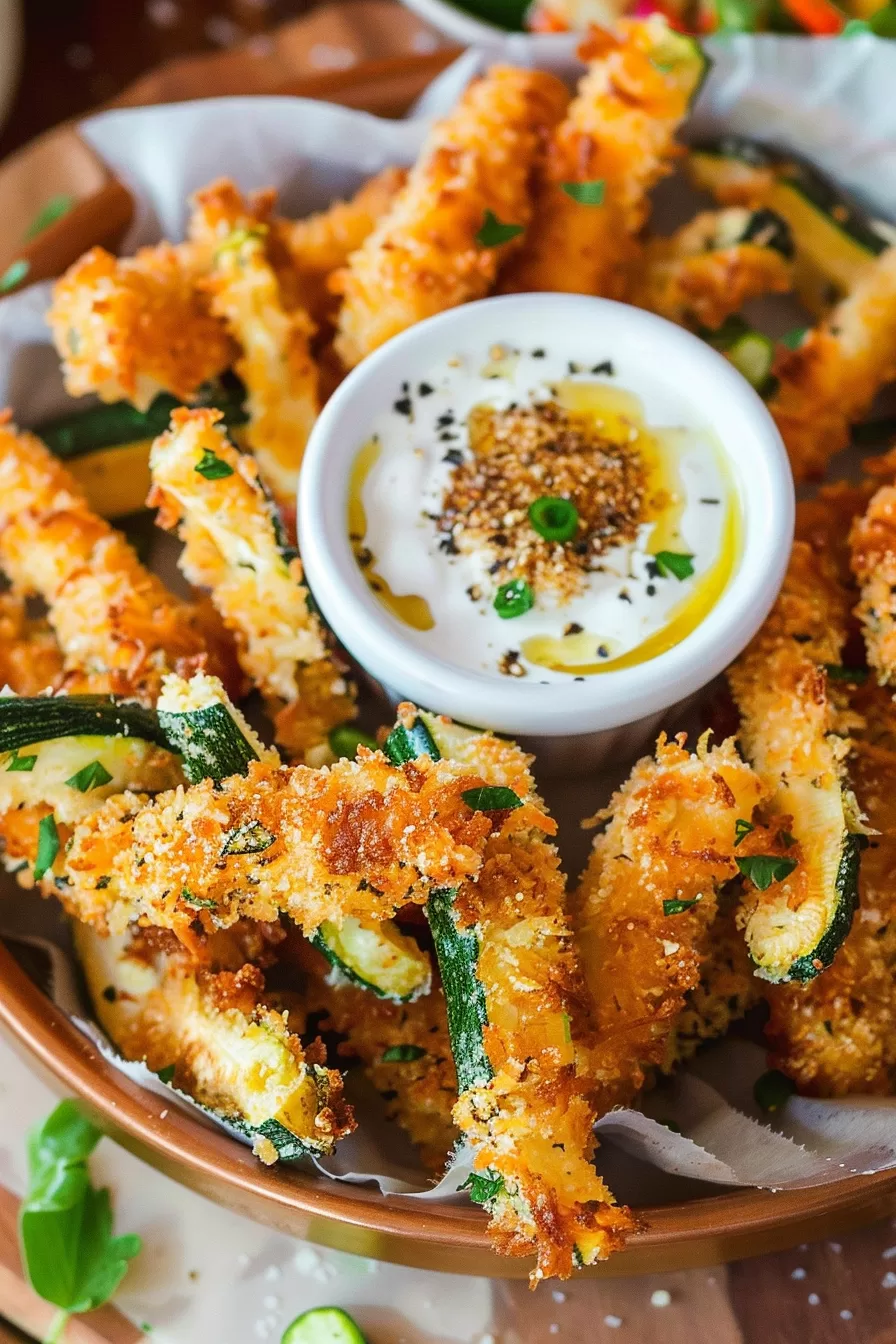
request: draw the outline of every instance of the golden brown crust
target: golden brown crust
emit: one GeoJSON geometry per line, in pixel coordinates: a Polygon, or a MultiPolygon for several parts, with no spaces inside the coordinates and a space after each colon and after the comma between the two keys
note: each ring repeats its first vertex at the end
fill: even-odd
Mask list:
{"type": "Polygon", "coordinates": [[[882,684],[891,683],[896,677],[896,486],[888,484],[877,490],[861,516],[854,518],[849,535],[852,569],[860,589],[860,599],[855,611],[862,625],[868,661],[882,684]]]}
{"type": "Polygon", "coordinates": [[[45,619],[29,619],[23,599],[11,593],[0,593],[0,690],[7,686],[19,695],[34,696],[49,688],[58,686],[63,673],[63,657],[51,626],[45,619]]]}

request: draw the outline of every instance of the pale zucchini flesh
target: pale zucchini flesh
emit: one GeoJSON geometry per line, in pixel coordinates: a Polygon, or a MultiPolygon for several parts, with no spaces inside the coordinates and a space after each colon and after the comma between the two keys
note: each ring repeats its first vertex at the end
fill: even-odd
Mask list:
{"type": "Polygon", "coordinates": [[[322,952],[337,974],[380,997],[396,1002],[409,1002],[429,992],[431,984],[431,970],[429,958],[412,937],[402,933],[392,921],[371,924],[347,917],[340,926],[330,922],[322,923],[310,941],[322,952]]]}

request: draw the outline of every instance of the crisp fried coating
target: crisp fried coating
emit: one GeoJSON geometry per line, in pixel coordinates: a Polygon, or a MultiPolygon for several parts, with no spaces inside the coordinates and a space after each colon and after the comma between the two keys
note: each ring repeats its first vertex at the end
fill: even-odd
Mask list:
{"type": "MultiPolygon", "coordinates": [[[[387,917],[408,900],[423,902],[431,887],[450,885],[478,873],[483,845],[504,815],[472,811],[462,799],[463,792],[482,783],[476,774],[445,763],[422,762],[401,768],[390,766],[382,755],[360,749],[358,761],[343,759],[327,769],[279,768],[260,762],[218,785],[208,781],[158,795],[153,801],[128,792],[112,799],[77,829],[66,859],[65,902],[73,914],[103,930],[119,932],[133,919],[172,929],[188,944],[196,938],[190,927],[196,919],[205,928],[226,927],[240,918],[272,920],[283,910],[310,932],[326,920],[387,917]],[[250,825],[262,842],[250,852],[232,839],[250,825]]],[[[554,826],[533,804],[522,810],[530,825],[554,826]]]]}
{"type": "Polygon", "coordinates": [[[854,519],[849,534],[851,566],[860,590],[860,599],[855,611],[862,624],[868,661],[881,684],[890,684],[896,680],[896,485],[886,484],[876,491],[862,514],[854,519]]]}
{"type": "Polygon", "coordinates": [[[543,72],[497,66],[471,84],[453,111],[432,129],[405,186],[360,248],[351,256],[346,269],[334,279],[343,295],[335,347],[344,364],[351,368],[390,337],[425,318],[488,293],[508,244],[490,246],[476,241],[489,210],[504,224],[527,225],[532,212],[527,182],[544,136],[558,122],[568,98],[564,86],[553,76],[543,72]]]}
{"type": "Polygon", "coordinates": [[[755,240],[720,246],[718,240],[747,212],[736,210],[700,213],[669,238],[654,238],[646,246],[629,293],[630,301],[681,325],[695,329],[720,327],[727,317],[738,312],[747,300],[768,294],[788,292],[792,284],[791,265],[778,249],[755,240]]]}
{"type": "MultiPolygon", "coordinates": [[[[289,1014],[272,1008],[266,997],[264,975],[257,966],[247,963],[232,970],[199,969],[182,950],[148,942],[129,933],[106,939],[81,923],[75,926],[75,938],[97,1019],[127,1059],[144,1062],[154,1073],[174,1066],[173,1085],[229,1120],[255,1129],[275,1121],[318,1154],[331,1153],[337,1140],[356,1128],[352,1112],[343,1099],[340,1072],[324,1068],[323,1047],[318,1040],[306,1049],[290,1028],[289,1014]]],[[[262,1161],[276,1161],[277,1148],[261,1136],[255,1148],[262,1161]]]]}
{"type": "Polygon", "coordinates": [[[580,948],[592,1002],[597,1039],[592,1066],[597,1114],[633,1100],[643,1083],[646,1069],[664,1063],[688,993],[697,990],[717,907],[716,888],[738,874],[735,859],[736,820],[749,820],[764,791],[754,771],[740,758],[731,740],[712,748],[701,738],[694,755],[686,750],[683,737],[670,743],[662,736],[654,758],[642,759],[599,818],[606,824],[597,837],[575,902],[580,948]]]}
{"type": "Polygon", "coordinates": [[[48,618],[63,654],[66,687],[73,691],[111,692],[154,703],[165,673],[174,669],[187,676],[203,664],[226,677],[227,669],[212,666],[199,620],[190,605],[173,597],[156,576],[144,568],[125,539],[89,509],[68,472],[34,435],[18,433],[8,422],[0,424],[0,565],[21,595],[40,595],[48,605],[48,618]]]}
{"type": "Polygon", "coordinates": [[[286,543],[277,513],[261,485],[255,460],[233,448],[219,424],[220,412],[205,409],[174,411],[171,429],[156,440],[151,455],[153,489],[148,503],[159,507],[158,524],[179,534],[185,544],[178,564],[191,583],[208,589],[215,605],[236,640],[239,661],[251,684],[260,690],[278,725],[277,738],[299,760],[326,741],[328,729],[354,716],[354,690],[327,649],[319,618],[309,607],[300,558],[286,543]],[[204,476],[202,463],[212,463],[204,476]]]}
{"type": "Polygon", "coordinates": [[[621,297],[625,268],[631,261],[635,239],[649,216],[649,190],[668,172],[677,153],[674,134],[687,112],[697,73],[665,68],[654,56],[667,28],[659,15],[643,20],[623,20],[618,26],[618,37],[595,28],[579,52],[590,64],[564,119],[553,136],[536,193],[535,213],[522,246],[501,271],[500,287],[503,292],[560,291],[621,297]],[[564,190],[562,185],[600,181],[604,184],[601,205],[580,204],[564,190]]]}
{"type": "Polygon", "coordinates": [[[190,249],[164,243],[138,251],[134,257],[117,259],[100,246],[92,249],[74,263],[57,283],[47,318],[63,367],[66,389],[75,397],[94,391],[103,401],[127,400],[144,410],[161,390],[190,401],[202,384],[230,367],[235,351],[223,325],[212,316],[207,300],[196,284],[196,258],[190,249]]]}
{"type": "Polygon", "coordinates": [[[797,482],[820,478],[832,457],[848,445],[851,426],[865,415],[879,389],[896,374],[896,247],[891,247],[863,269],[854,288],[818,326],[809,331],[797,349],[782,352],[774,370],[779,386],[769,405],[785,443],[797,482]]]}
{"type": "Polygon", "coordinates": [[[28,618],[24,600],[13,593],[0,593],[0,691],[6,686],[20,695],[33,696],[59,684],[63,671],[62,654],[52,629],[46,620],[28,618]]]}
{"type": "Polygon", "coordinates": [[[276,498],[291,505],[294,500],[300,464],[307,439],[319,410],[317,371],[309,343],[315,327],[308,312],[281,281],[271,253],[268,196],[260,203],[244,200],[232,182],[222,178],[194,196],[189,236],[200,247],[211,247],[211,272],[199,283],[209,296],[212,313],[221,320],[242,351],[233,366],[246,386],[249,420],[244,432],[265,481],[276,498]]]}

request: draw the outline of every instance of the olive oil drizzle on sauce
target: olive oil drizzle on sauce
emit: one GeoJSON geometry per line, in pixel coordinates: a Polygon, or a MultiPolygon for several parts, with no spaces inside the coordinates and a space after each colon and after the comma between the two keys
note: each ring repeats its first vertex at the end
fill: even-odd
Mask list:
{"type": "MultiPolygon", "coordinates": [[[[619,443],[635,442],[646,471],[643,521],[653,524],[647,543],[648,554],[688,551],[687,543],[679,531],[686,501],[678,470],[679,453],[689,433],[679,429],[653,429],[646,424],[640,399],[629,391],[601,383],[589,383],[570,379],[557,382],[551,390],[556,401],[568,411],[589,416],[605,437],[619,443]]],[[[607,643],[598,632],[585,631],[561,637],[533,636],[521,642],[521,652],[528,663],[577,676],[589,676],[636,666],[657,657],[682,641],[709,614],[730,581],[741,549],[741,519],[734,482],[730,482],[721,506],[725,511],[717,555],[713,563],[691,583],[689,591],[672,610],[664,626],[630,650],[594,661],[596,646],[607,643]]],[[[361,563],[368,523],[362,497],[364,485],[383,448],[376,436],[365,444],[354,461],[349,484],[348,529],[354,550],[368,582],[382,604],[403,623],[419,631],[432,630],[436,624],[428,601],[417,594],[396,595],[375,568],[375,559],[361,563]]],[[[720,467],[726,466],[720,449],[718,456],[720,467]]]]}

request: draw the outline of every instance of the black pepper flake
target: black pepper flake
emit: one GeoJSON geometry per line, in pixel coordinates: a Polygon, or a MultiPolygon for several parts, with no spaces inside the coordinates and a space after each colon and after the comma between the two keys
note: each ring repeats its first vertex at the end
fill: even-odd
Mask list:
{"type": "Polygon", "coordinates": [[[518,678],[526,676],[526,671],[519,661],[519,651],[510,649],[505,651],[500,660],[498,665],[499,669],[502,674],[518,678]]]}
{"type": "Polygon", "coordinates": [[[660,576],[660,569],[654,560],[648,560],[646,566],[647,575],[651,579],[655,579],[660,576]]]}
{"type": "Polygon", "coordinates": [[[718,498],[706,497],[702,497],[698,500],[701,504],[710,505],[717,505],[721,502],[718,498]]]}
{"type": "Polygon", "coordinates": [[[585,678],[582,676],[577,676],[573,678],[575,682],[584,682],[585,678]]]}
{"type": "Polygon", "coordinates": [[[792,639],[799,644],[804,644],[811,642],[812,636],[809,634],[793,634],[792,639]]]}
{"type": "Polygon", "coordinates": [[[570,622],[565,626],[563,633],[564,637],[576,635],[583,632],[583,628],[578,622],[570,622]]]}
{"type": "Polygon", "coordinates": [[[613,364],[609,359],[597,364],[591,368],[591,373],[598,375],[603,374],[609,376],[615,376],[615,372],[613,364]]]}
{"type": "Polygon", "coordinates": [[[405,396],[395,401],[393,408],[396,413],[408,416],[412,415],[412,402],[409,396],[405,396]]]}
{"type": "Polygon", "coordinates": [[[471,584],[465,591],[470,600],[474,602],[481,600],[482,595],[481,590],[477,584],[471,584]]]}
{"type": "Polygon", "coordinates": [[[439,416],[436,421],[436,428],[444,428],[450,425],[454,422],[454,413],[451,411],[447,411],[439,416]]]}
{"type": "Polygon", "coordinates": [[[608,658],[610,655],[610,651],[604,643],[597,646],[597,655],[601,658],[608,658]]]}
{"type": "Polygon", "coordinates": [[[442,460],[455,466],[461,466],[464,460],[463,453],[460,449],[452,448],[445,453],[442,460]]]}
{"type": "Polygon", "coordinates": [[[617,595],[619,600],[626,602],[631,604],[633,600],[627,590],[623,589],[617,595]]]}
{"type": "Polygon", "coordinates": [[[453,536],[449,534],[441,538],[439,542],[439,549],[444,553],[450,555],[458,555],[459,551],[453,536]]]}
{"type": "Polygon", "coordinates": [[[456,442],[459,436],[457,434],[444,429],[438,436],[440,442],[456,442]]]}
{"type": "Polygon", "coordinates": [[[356,561],[361,568],[367,568],[373,561],[373,555],[369,548],[365,547],[360,547],[355,553],[356,561]]]}
{"type": "Polygon", "coordinates": [[[433,393],[435,389],[431,384],[422,381],[418,386],[418,395],[422,397],[427,396],[433,393]]]}
{"type": "Polygon", "coordinates": [[[582,365],[573,361],[568,361],[568,365],[567,365],[569,374],[572,375],[582,372],[582,365]]]}
{"type": "Polygon", "coordinates": [[[646,591],[647,595],[651,597],[655,595],[656,591],[655,585],[651,584],[647,584],[646,591]]]}
{"type": "Polygon", "coordinates": [[[532,357],[535,358],[540,359],[545,357],[545,351],[543,348],[539,348],[532,351],[532,357]]]}
{"type": "Polygon", "coordinates": [[[406,381],[401,383],[401,391],[404,393],[408,393],[410,389],[410,384],[406,381]]]}

